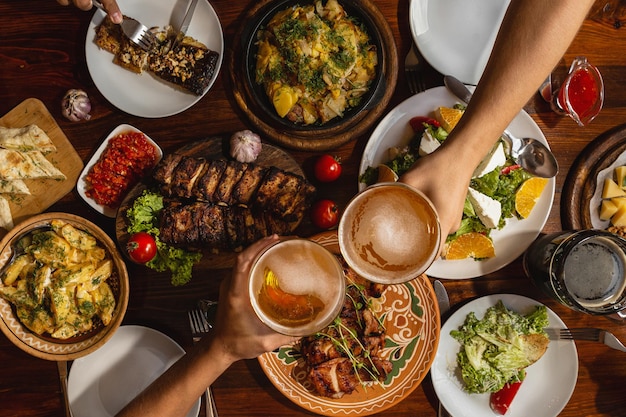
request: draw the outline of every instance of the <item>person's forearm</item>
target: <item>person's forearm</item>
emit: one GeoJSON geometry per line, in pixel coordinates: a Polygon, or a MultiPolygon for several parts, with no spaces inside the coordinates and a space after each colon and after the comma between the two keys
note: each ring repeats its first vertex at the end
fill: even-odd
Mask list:
{"type": "Polygon", "coordinates": [[[152,384],[119,413],[117,417],[154,416],[166,417],[175,416],[184,416],[203,393],[232,363],[233,359],[223,354],[223,350],[214,343],[211,335],[207,335],[203,341],[166,371],[163,375],[152,384]]]}
{"type": "Polygon", "coordinates": [[[508,8],[488,63],[465,115],[445,145],[463,149],[463,160],[477,165],[491,148],[502,132],[537,90],[539,86],[560,60],[575,36],[594,0],[562,0],[556,1],[534,0],[513,0],[508,8]]]}

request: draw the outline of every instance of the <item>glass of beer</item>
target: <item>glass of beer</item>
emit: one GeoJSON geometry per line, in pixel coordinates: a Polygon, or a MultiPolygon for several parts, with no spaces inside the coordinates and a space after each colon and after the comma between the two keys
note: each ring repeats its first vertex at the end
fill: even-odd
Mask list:
{"type": "Polygon", "coordinates": [[[356,273],[373,282],[387,284],[403,283],[417,277],[426,271],[438,255],[441,239],[441,232],[437,212],[428,198],[418,190],[406,184],[397,182],[384,182],[372,185],[355,196],[345,208],[339,223],[338,236],[340,250],[345,260],[356,273]]]}
{"type": "Polygon", "coordinates": [[[249,294],[254,311],[262,322],[277,332],[292,336],[305,336],[310,335],[328,326],[339,314],[344,301],[345,291],[345,281],[343,268],[336,256],[321,245],[308,239],[295,238],[280,241],[272,245],[262,252],[252,264],[249,281],[249,294]]]}
{"type": "Polygon", "coordinates": [[[582,230],[580,231],[566,231],[542,236],[531,245],[524,255],[523,265],[526,275],[544,292],[566,306],[574,310],[595,315],[609,315],[620,320],[626,318],[626,240],[607,231],[595,230],[582,230]]]}

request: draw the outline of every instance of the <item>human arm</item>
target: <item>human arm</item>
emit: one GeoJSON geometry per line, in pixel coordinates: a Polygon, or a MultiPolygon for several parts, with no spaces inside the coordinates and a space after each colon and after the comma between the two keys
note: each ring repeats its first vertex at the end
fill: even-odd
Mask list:
{"type": "MultiPolygon", "coordinates": [[[[121,23],[123,17],[119,7],[115,0],[101,0],[102,4],[107,11],[109,18],[115,23],[121,23]]],[[[60,4],[66,6],[73,4],[78,8],[85,11],[90,10],[93,6],[92,0],[56,0],[60,4]]]]}
{"type": "Polygon", "coordinates": [[[419,160],[401,179],[426,193],[437,209],[443,233],[447,235],[457,229],[460,223],[464,201],[473,171],[499,138],[503,131],[536,91],[564,54],[577,32],[594,0],[563,0],[556,2],[548,2],[541,0],[512,0],[506,13],[488,63],[463,117],[442,145],[432,154],[419,160]]]}
{"type": "Polygon", "coordinates": [[[121,417],[156,415],[163,417],[174,416],[184,416],[202,394],[230,365],[238,360],[252,358],[295,340],[291,337],[281,335],[271,330],[257,318],[251,306],[248,294],[248,274],[253,261],[260,251],[278,239],[274,236],[259,241],[239,254],[232,276],[224,281],[221,286],[215,326],[197,345],[171,367],[118,414],[121,417]]]}

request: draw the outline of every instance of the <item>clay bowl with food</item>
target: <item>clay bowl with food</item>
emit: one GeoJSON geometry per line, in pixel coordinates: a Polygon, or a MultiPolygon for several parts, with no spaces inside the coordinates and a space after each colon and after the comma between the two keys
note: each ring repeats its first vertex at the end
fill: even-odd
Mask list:
{"type": "Polygon", "coordinates": [[[229,60],[229,69],[234,97],[240,109],[256,130],[269,139],[290,149],[316,151],[333,149],[359,137],[383,114],[396,86],[398,58],[392,31],[383,15],[374,3],[369,0],[333,0],[319,2],[321,9],[316,9],[316,0],[265,0],[259,2],[248,11],[236,36],[229,60]],[[318,43],[302,41],[305,37],[293,42],[294,49],[299,52],[301,44],[306,52],[293,57],[293,62],[289,62],[290,73],[262,64],[269,61],[287,62],[288,53],[279,52],[278,45],[291,42],[288,38],[280,40],[274,34],[283,23],[286,38],[297,32],[288,27],[302,24],[289,13],[297,8],[312,6],[316,17],[326,22],[329,7],[335,9],[337,3],[345,12],[339,23],[335,21],[324,26],[320,36],[324,41],[318,43]],[[349,39],[349,43],[338,46],[333,43],[336,38],[349,39]],[[330,57],[333,61],[320,64],[321,56],[330,57]],[[340,97],[330,98],[330,90],[340,97]],[[315,45],[322,51],[318,58],[315,45]],[[370,39],[363,42],[363,33],[370,39]],[[300,58],[308,54],[306,62],[300,58]],[[265,74],[258,80],[257,73],[265,74]]]}
{"type": "Polygon", "coordinates": [[[108,235],[92,222],[75,215],[64,213],[45,213],[30,218],[15,226],[0,242],[0,330],[20,349],[38,358],[56,361],[73,360],[93,352],[109,340],[120,325],[126,312],[129,295],[129,283],[127,270],[115,244],[108,235]]]}

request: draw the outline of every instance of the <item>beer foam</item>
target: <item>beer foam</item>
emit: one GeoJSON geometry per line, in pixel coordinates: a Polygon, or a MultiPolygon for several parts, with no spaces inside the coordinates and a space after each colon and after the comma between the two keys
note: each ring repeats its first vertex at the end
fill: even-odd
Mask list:
{"type": "Polygon", "coordinates": [[[261,274],[265,267],[271,269],[279,280],[280,287],[285,291],[295,294],[315,294],[323,300],[327,301],[331,293],[336,290],[337,268],[335,256],[317,244],[308,244],[301,240],[290,240],[281,243],[280,247],[276,245],[268,250],[259,263],[258,270],[261,274]]]}
{"type": "Polygon", "coordinates": [[[339,232],[340,246],[345,259],[356,272],[372,281],[381,282],[401,282],[412,278],[423,272],[432,261],[438,249],[440,234],[437,216],[430,203],[414,190],[400,184],[373,186],[355,197],[345,210],[340,223],[339,232]]]}
{"type": "Polygon", "coordinates": [[[574,298],[584,307],[592,309],[607,307],[624,299],[626,290],[626,257],[621,247],[606,237],[599,236],[588,239],[577,246],[568,254],[564,267],[565,285],[574,298]]]}

